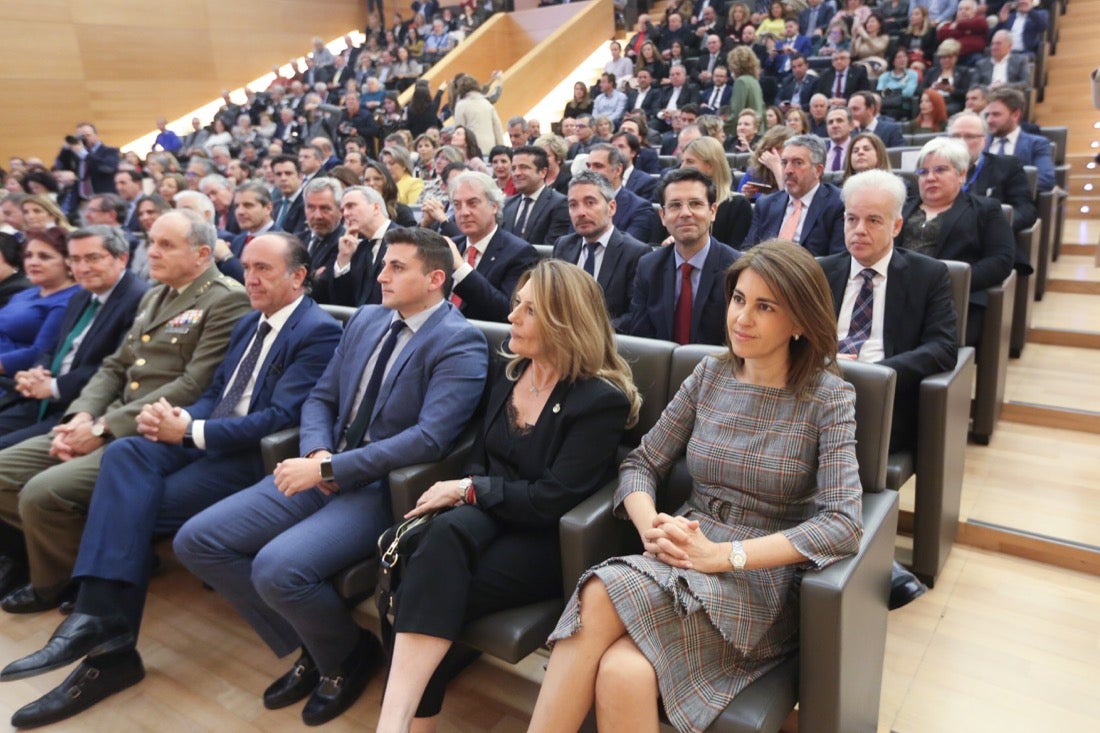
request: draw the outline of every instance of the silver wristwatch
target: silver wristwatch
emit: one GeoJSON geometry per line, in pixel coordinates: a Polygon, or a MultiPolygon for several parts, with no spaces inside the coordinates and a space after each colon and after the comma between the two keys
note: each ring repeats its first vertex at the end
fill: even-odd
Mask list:
{"type": "Polygon", "coordinates": [[[743,571],[747,563],[747,556],[740,541],[732,541],[728,559],[734,571],[743,571]]]}

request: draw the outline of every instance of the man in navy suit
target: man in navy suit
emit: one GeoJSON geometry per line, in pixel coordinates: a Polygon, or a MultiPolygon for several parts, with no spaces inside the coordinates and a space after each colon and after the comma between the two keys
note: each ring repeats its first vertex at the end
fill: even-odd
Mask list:
{"type": "Polygon", "coordinates": [[[384,200],[376,190],[363,186],[354,186],[344,190],[340,205],[346,232],[339,239],[337,255],[333,265],[317,281],[313,294],[319,302],[354,307],[382,302],[381,286],[376,279],[381,270],[386,248],[384,236],[398,225],[389,220],[384,200]]]}
{"type": "Polygon", "coordinates": [[[624,187],[646,201],[654,201],[659,181],[658,177],[642,170],[638,166],[638,159],[642,150],[640,138],[632,132],[621,131],[612,136],[611,142],[622,154],[627,161],[627,165],[622,175],[624,187]]]}
{"type": "Polygon", "coordinates": [[[620,323],[619,331],[626,334],[686,343],[723,344],[726,337],[725,315],[724,272],[741,254],[714,239],[709,233],[717,210],[717,195],[713,182],[696,168],[670,170],[661,183],[661,219],[673,239],[673,244],[648,253],[639,260],[629,311],[620,323]]]}
{"type": "Polygon", "coordinates": [[[573,263],[583,268],[596,279],[603,291],[608,310],[613,322],[617,322],[629,308],[638,260],[650,251],[649,247],[614,227],[612,221],[616,206],[612,184],[601,174],[591,170],[580,172],[571,179],[568,196],[570,216],[575,234],[564,235],[554,244],[553,257],[573,263]]]}
{"type": "Polygon", "coordinates": [[[728,107],[733,88],[729,83],[729,73],[727,68],[723,66],[716,66],[711,76],[712,84],[704,88],[700,96],[700,110],[706,114],[721,114],[728,107]]]}
{"type": "Polygon", "coordinates": [[[823,37],[835,10],[821,0],[807,0],[807,7],[800,12],[798,16],[800,34],[812,37],[823,37]]]}
{"type": "Polygon", "coordinates": [[[178,532],[173,546],[185,565],[226,597],[279,657],[303,649],[293,668],[264,692],[265,707],[282,708],[310,695],[302,714],[306,724],[318,725],[339,715],[356,700],[384,657],[378,640],[358,626],[328,578],[371,554],[382,531],[392,523],[386,476],[397,467],[442,459],[461,435],[480,401],[487,372],[488,355],[485,337],[444,298],[454,259],[446,241],[430,229],[410,228],[388,233],[381,282],[383,305],[362,307],[349,321],[333,359],[301,408],[300,457],[282,461],[272,475],[191,518],[178,532]]]}
{"type": "Polygon", "coordinates": [[[816,88],[817,76],[808,73],[809,67],[806,57],[799,54],[793,54],[790,59],[791,72],[783,80],[780,84],[776,99],[780,103],[785,103],[803,109],[808,109],[816,88]]]}
{"type": "Polygon", "coordinates": [[[451,300],[467,318],[504,322],[512,308],[511,301],[520,276],[536,264],[539,255],[530,244],[503,229],[498,223],[503,195],[492,178],[480,172],[465,171],[452,178],[449,190],[456,223],[463,235],[452,245],[454,284],[451,300]]]}
{"type": "Polygon", "coordinates": [[[1013,155],[1023,164],[1035,166],[1038,171],[1038,188],[1040,192],[1052,190],[1055,184],[1055,173],[1050,141],[1044,136],[1027,133],[1019,127],[1025,104],[1024,96],[1018,89],[1002,87],[989,92],[985,115],[990,134],[986,150],[997,155],[1013,155]]]}
{"type": "Polygon", "coordinates": [[[276,188],[279,195],[273,203],[272,217],[278,230],[296,234],[301,231],[305,223],[300,166],[296,156],[290,155],[281,155],[272,160],[271,166],[276,188]]]}
{"type": "MultiPolygon", "coordinates": [[[[134,319],[138,304],[149,286],[128,270],[129,244],[118,227],[93,225],[70,233],[68,263],[75,279],[83,289],[71,298],[63,315],[57,343],[43,355],[35,367],[15,374],[16,388],[24,398],[5,407],[0,416],[0,448],[11,446],[31,437],[48,433],[106,357],[115,352],[134,319]],[[91,316],[84,315],[91,306],[91,316]],[[94,299],[99,305],[90,306],[94,299]]],[[[0,586],[0,595],[7,592],[0,586]]]]}
{"type": "Polygon", "coordinates": [[[502,227],[505,231],[533,244],[551,243],[569,231],[569,216],[565,197],[545,183],[546,175],[549,164],[547,153],[541,147],[524,145],[514,149],[512,156],[512,177],[517,193],[507,198],[504,203],[502,227]]]}
{"type": "Polygon", "coordinates": [[[843,222],[843,207],[838,188],[821,180],[824,164],[825,149],[821,140],[814,135],[799,135],[787,141],[783,148],[781,159],[784,175],[784,190],[761,197],[755,206],[752,225],[746,238],[744,248],[750,247],[762,241],[778,237],[797,242],[817,256],[844,251],[843,222]]]}
{"type": "Polygon", "coordinates": [[[626,112],[640,110],[646,114],[647,118],[655,119],[661,108],[662,90],[658,87],[653,86],[653,78],[650,70],[642,68],[635,73],[635,79],[638,84],[638,88],[629,92],[627,96],[626,112]]]}
{"type": "Polygon", "coordinates": [[[608,144],[600,144],[593,147],[589,154],[587,161],[588,170],[600,173],[608,179],[615,193],[616,208],[613,219],[616,228],[630,235],[642,243],[649,243],[657,237],[658,223],[650,201],[639,197],[622,185],[622,176],[626,166],[627,159],[615,146],[608,144]]]}
{"type": "Polygon", "coordinates": [[[1008,2],[1002,7],[999,15],[1000,23],[996,26],[995,31],[1005,30],[1009,32],[1013,40],[1012,51],[1021,52],[1036,55],[1044,39],[1044,35],[1049,23],[1049,18],[1045,10],[1034,8],[1032,0],[1017,0],[1014,10],[1008,2]]]}
{"type": "Polygon", "coordinates": [[[241,258],[246,244],[262,234],[272,230],[277,230],[272,216],[272,198],[266,186],[256,182],[246,182],[237,187],[234,193],[233,214],[240,230],[227,244],[221,239],[215,247],[215,258],[219,270],[226,275],[244,283],[244,273],[241,258]]]}
{"type": "Polygon", "coordinates": [[[817,82],[816,91],[827,96],[832,105],[845,105],[852,94],[858,91],[870,90],[871,86],[864,66],[852,66],[850,52],[841,50],[833,54],[832,67],[820,75],[817,82]]]}
{"type": "Polygon", "coordinates": [[[58,628],[44,648],[9,665],[0,673],[0,679],[22,679],[86,658],[76,673],[42,698],[16,712],[12,723],[21,727],[58,721],[80,712],[100,699],[139,682],[145,671],[135,647],[152,563],[152,542],[155,535],[173,531],[192,515],[263,477],[264,470],[258,441],[268,434],[297,424],[304,397],[322,375],[339,341],[341,326],[308,296],[308,254],[298,239],[282,233],[259,236],[242,252],[247,288],[254,311],[236,323],[225,356],[210,386],[195,403],[183,409],[163,399],[147,404],[137,418],[139,434],[112,442],[105,450],[72,575],[82,581],[73,613],[58,628]],[[74,697],[69,694],[75,680],[81,680],[93,670],[99,673],[89,682],[75,682],[82,694],[74,697]]]}
{"type": "Polygon", "coordinates": [[[107,146],[101,142],[94,124],[83,122],[76,126],[76,136],[81,140],[69,147],[79,161],[77,173],[78,180],[77,190],[82,201],[90,199],[93,193],[115,193],[114,177],[119,167],[120,149],[107,146]]]}
{"type": "Polygon", "coordinates": [[[143,194],[141,173],[134,170],[119,170],[114,177],[116,192],[126,203],[127,209],[122,222],[125,230],[139,234],[143,231],[137,215],[136,207],[137,201],[143,194]]]}
{"type": "Polygon", "coordinates": [[[886,148],[904,146],[904,139],[900,124],[883,118],[879,116],[880,107],[878,97],[874,92],[862,91],[852,95],[848,102],[848,108],[854,121],[858,128],[853,134],[866,133],[873,133],[881,139],[886,148]]]}

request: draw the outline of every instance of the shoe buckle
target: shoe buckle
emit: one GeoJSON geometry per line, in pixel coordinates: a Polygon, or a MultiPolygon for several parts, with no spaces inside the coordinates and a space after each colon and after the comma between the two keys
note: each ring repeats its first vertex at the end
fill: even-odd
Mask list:
{"type": "Polygon", "coordinates": [[[295,678],[299,678],[303,676],[306,671],[306,667],[304,665],[298,664],[293,669],[292,673],[295,678]]]}

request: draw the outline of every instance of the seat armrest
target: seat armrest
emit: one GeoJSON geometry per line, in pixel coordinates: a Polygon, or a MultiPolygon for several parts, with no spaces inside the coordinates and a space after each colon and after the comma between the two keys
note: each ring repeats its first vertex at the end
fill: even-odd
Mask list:
{"type": "Polygon", "coordinates": [[[389,485],[392,510],[395,522],[400,522],[404,514],[415,506],[417,500],[434,482],[460,478],[462,469],[467,462],[474,443],[474,433],[469,431],[462,436],[453,450],[441,460],[402,467],[389,473],[389,485]]]}
{"type": "Polygon", "coordinates": [[[885,647],[890,580],[898,513],[898,495],[894,492],[863,493],[863,535],[858,553],[821,570],[805,573],[801,587],[801,639],[799,708],[799,728],[802,733],[854,733],[877,730],[885,647]]]}
{"type": "Polygon", "coordinates": [[[562,517],[559,524],[562,564],[563,597],[568,599],[575,589],[579,577],[589,568],[607,558],[640,551],[640,543],[631,523],[614,517],[612,511],[612,499],[618,483],[614,480],[576,506],[562,517]]]}
{"type": "Polygon", "coordinates": [[[269,475],[273,473],[276,465],[283,460],[299,456],[299,427],[290,427],[265,436],[260,440],[260,448],[265,472],[269,475]]]}

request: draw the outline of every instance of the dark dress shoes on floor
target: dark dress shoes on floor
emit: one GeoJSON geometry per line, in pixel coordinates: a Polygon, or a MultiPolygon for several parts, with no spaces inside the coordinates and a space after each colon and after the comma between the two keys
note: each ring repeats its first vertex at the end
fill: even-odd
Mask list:
{"type": "Polygon", "coordinates": [[[144,678],[145,672],[140,656],[135,650],[100,669],[88,661],[81,663],[61,684],[39,699],[17,710],[12,717],[11,725],[17,728],[31,728],[51,724],[71,717],[91,707],[99,701],[136,684],[144,678]]]}
{"type": "Polygon", "coordinates": [[[912,573],[896,562],[894,562],[892,570],[891,588],[889,600],[889,610],[895,610],[904,606],[928,592],[928,587],[912,573]]]}
{"type": "Polygon", "coordinates": [[[79,613],[74,613],[65,619],[58,627],[47,643],[41,650],[8,664],[0,673],[0,681],[17,680],[54,670],[70,664],[87,656],[96,656],[132,647],[135,642],[135,638],[125,618],[120,615],[102,617],[79,613]]]}
{"type": "Polygon", "coordinates": [[[28,572],[26,565],[6,555],[0,557],[0,597],[5,596],[15,588],[22,586],[27,582],[28,572]]]}
{"type": "Polygon", "coordinates": [[[71,596],[71,591],[67,588],[55,593],[47,593],[37,590],[29,583],[8,593],[0,602],[0,608],[9,613],[18,614],[36,613],[56,608],[71,596]]]}
{"type": "Polygon", "coordinates": [[[349,708],[361,695],[371,677],[382,666],[384,655],[380,642],[373,634],[362,630],[359,642],[343,664],[339,674],[332,676],[322,676],[319,683],[303,709],[302,718],[305,725],[316,726],[321,725],[337,717],[349,708]]]}
{"type": "Polygon", "coordinates": [[[263,695],[263,702],[265,707],[272,710],[279,709],[293,704],[307,697],[317,686],[320,680],[320,675],[316,665],[308,653],[303,651],[291,670],[275,681],[266,689],[263,695]]]}

